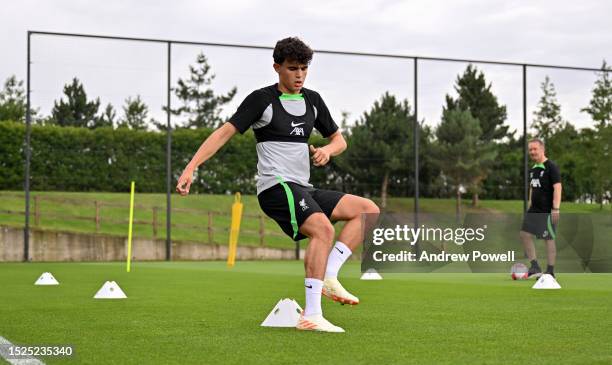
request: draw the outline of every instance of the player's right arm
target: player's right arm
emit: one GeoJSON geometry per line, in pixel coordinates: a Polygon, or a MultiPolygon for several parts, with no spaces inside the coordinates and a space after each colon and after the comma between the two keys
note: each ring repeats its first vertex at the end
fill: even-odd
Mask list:
{"type": "Polygon", "coordinates": [[[226,123],[214,131],[202,144],[186,167],[178,180],[176,190],[183,196],[188,194],[191,183],[192,185],[194,171],[203,163],[209,159],[224,145],[228,142],[237,131],[236,127],[230,123],[226,123]]]}
{"type": "Polygon", "coordinates": [[[238,108],[235,114],[227,122],[212,133],[202,144],[186,167],[179,179],[176,189],[183,196],[188,194],[191,183],[192,184],[194,171],[203,163],[209,159],[226,143],[238,132],[242,134],[246,132],[252,124],[259,120],[262,114],[270,102],[266,95],[260,90],[256,90],[247,96],[238,108]]]}
{"type": "Polygon", "coordinates": [[[531,206],[532,190],[531,183],[530,184],[528,196],[528,210],[531,206]]]}

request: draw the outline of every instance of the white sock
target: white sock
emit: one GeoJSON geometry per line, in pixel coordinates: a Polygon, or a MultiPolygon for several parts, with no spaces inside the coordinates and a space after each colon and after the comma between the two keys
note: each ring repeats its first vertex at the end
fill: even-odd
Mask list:
{"type": "Polygon", "coordinates": [[[305,301],[304,316],[308,316],[316,314],[322,314],[321,303],[321,290],[322,292],[323,281],[317,279],[311,278],[305,278],[305,301]]]}
{"type": "Polygon", "coordinates": [[[326,270],[325,277],[337,278],[338,273],[341,267],[344,263],[350,256],[352,252],[345,244],[337,240],[335,244],[330,253],[328,258],[326,270]]]}

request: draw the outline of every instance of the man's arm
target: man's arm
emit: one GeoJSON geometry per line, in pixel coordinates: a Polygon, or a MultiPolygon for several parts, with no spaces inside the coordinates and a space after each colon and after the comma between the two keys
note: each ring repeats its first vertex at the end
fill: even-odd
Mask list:
{"type": "Polygon", "coordinates": [[[560,172],[558,168],[555,164],[551,164],[550,177],[553,189],[552,214],[551,213],[553,223],[557,224],[559,220],[559,211],[561,202],[562,192],[561,177],[560,172]]]}
{"type": "Polygon", "coordinates": [[[183,196],[188,194],[190,186],[193,180],[193,174],[197,167],[212,157],[224,144],[228,142],[237,131],[236,127],[230,123],[226,123],[217,129],[203,142],[189,163],[188,163],[179,179],[176,189],[183,196]]]}
{"type": "Polygon", "coordinates": [[[528,208],[532,207],[531,206],[531,202],[532,190],[531,184],[529,188],[528,199],[528,208]]]}
{"type": "Polygon", "coordinates": [[[553,210],[558,209],[556,210],[560,209],[561,200],[562,192],[562,187],[561,183],[557,183],[553,185],[553,204],[552,206],[553,210]]]}
{"type": "Polygon", "coordinates": [[[555,183],[553,186],[553,194],[552,215],[551,213],[553,223],[556,224],[558,223],[560,214],[560,208],[562,192],[562,187],[561,183],[555,183]]]}
{"type": "Polygon", "coordinates": [[[336,156],[342,153],[347,148],[347,144],[341,132],[337,131],[328,137],[329,143],[323,147],[317,148],[310,144],[310,151],[313,155],[312,156],[313,162],[315,166],[323,166],[328,163],[332,156],[336,156]]]}

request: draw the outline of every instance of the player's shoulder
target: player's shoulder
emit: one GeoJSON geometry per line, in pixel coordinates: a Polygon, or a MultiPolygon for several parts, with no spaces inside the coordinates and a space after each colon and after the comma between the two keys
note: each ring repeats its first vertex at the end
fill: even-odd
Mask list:
{"type": "Polygon", "coordinates": [[[275,85],[271,85],[269,86],[263,87],[255,90],[251,93],[252,97],[259,98],[268,100],[274,97],[279,93],[276,89],[275,85]]]}
{"type": "Polygon", "coordinates": [[[322,99],[320,95],[317,91],[310,89],[306,88],[302,88],[301,90],[304,95],[311,100],[312,100],[313,103],[319,103],[322,99]]]}
{"type": "Polygon", "coordinates": [[[545,164],[549,169],[553,168],[558,170],[558,165],[553,161],[549,159],[547,159],[545,163],[545,164]]]}

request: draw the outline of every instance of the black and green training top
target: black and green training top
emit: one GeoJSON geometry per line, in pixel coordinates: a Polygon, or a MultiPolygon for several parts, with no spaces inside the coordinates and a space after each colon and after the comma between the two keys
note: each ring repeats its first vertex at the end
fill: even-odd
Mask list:
{"type": "Polygon", "coordinates": [[[278,89],[278,85],[274,84],[254,91],[241,103],[236,112],[229,120],[241,134],[252,127],[257,141],[256,148],[258,158],[257,171],[257,194],[277,184],[278,178],[308,187],[313,187],[309,182],[310,174],[310,162],[308,140],[313,129],[319,130],[323,137],[329,137],[339,129],[319,93],[303,87],[300,94],[284,94],[278,89]]]}
{"type": "Polygon", "coordinates": [[[552,208],[553,200],[553,185],[561,182],[560,172],[559,169],[555,163],[547,159],[547,160],[542,163],[536,163],[529,171],[529,176],[531,191],[531,204],[528,212],[545,213],[550,213],[552,208]]]}

